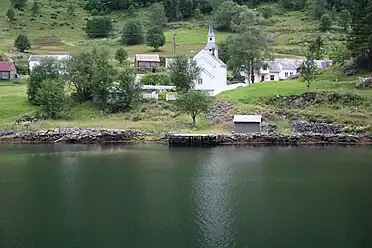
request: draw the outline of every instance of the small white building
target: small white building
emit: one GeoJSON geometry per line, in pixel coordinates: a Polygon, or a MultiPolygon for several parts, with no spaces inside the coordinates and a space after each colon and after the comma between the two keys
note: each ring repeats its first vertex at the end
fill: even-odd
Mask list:
{"type": "Polygon", "coordinates": [[[235,115],[233,120],[234,124],[234,132],[239,133],[256,133],[261,132],[261,126],[262,116],[260,115],[235,115]]]}
{"type": "Polygon", "coordinates": [[[209,27],[208,40],[206,45],[193,59],[197,62],[197,66],[201,68],[201,72],[199,80],[195,84],[195,89],[210,91],[212,95],[216,91],[220,92],[224,90],[227,86],[227,65],[223,61],[218,58],[218,48],[216,44],[214,31],[213,26],[212,20],[209,27]]]}
{"type": "Polygon", "coordinates": [[[28,60],[29,73],[30,72],[31,72],[35,66],[36,66],[40,65],[41,61],[45,59],[53,59],[59,61],[67,60],[71,58],[71,55],[67,55],[65,54],[63,55],[31,55],[28,60]]]}

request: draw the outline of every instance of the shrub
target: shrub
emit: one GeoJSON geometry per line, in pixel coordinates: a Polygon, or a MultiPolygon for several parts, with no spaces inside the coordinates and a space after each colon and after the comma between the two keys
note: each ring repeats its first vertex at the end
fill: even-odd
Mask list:
{"type": "Polygon", "coordinates": [[[149,74],[145,74],[141,79],[141,84],[146,85],[171,85],[170,80],[170,78],[168,74],[160,73],[147,73],[149,74]]]}
{"type": "Polygon", "coordinates": [[[159,92],[158,96],[158,100],[166,100],[166,94],[168,93],[164,92],[159,92]]]}
{"type": "Polygon", "coordinates": [[[64,90],[64,84],[57,80],[47,80],[43,81],[39,90],[38,90],[36,98],[40,105],[40,109],[42,114],[47,118],[54,119],[59,119],[64,117],[69,107],[69,99],[64,90]]]}
{"type": "Polygon", "coordinates": [[[25,34],[22,34],[18,35],[14,42],[14,46],[21,52],[23,52],[31,48],[31,44],[28,38],[25,34]]]}
{"type": "Polygon", "coordinates": [[[109,17],[95,17],[92,19],[87,21],[85,29],[86,34],[91,38],[96,38],[105,37],[109,36],[109,35],[113,28],[112,21],[109,17]]]}
{"type": "Polygon", "coordinates": [[[329,14],[326,14],[322,15],[322,16],[320,20],[320,29],[323,31],[327,31],[331,29],[333,22],[333,21],[329,14]]]}
{"type": "Polygon", "coordinates": [[[59,77],[59,68],[60,70],[59,64],[54,60],[48,59],[50,60],[46,60],[42,61],[40,65],[33,68],[28,81],[28,86],[27,91],[28,99],[30,103],[36,105],[41,105],[38,101],[37,95],[38,91],[41,87],[43,81],[48,80],[58,79],[59,77]]]}
{"type": "Polygon", "coordinates": [[[140,21],[135,19],[130,19],[125,25],[122,32],[122,36],[121,39],[123,44],[129,45],[133,45],[142,44],[144,41],[144,36],[143,27],[140,21]]]}

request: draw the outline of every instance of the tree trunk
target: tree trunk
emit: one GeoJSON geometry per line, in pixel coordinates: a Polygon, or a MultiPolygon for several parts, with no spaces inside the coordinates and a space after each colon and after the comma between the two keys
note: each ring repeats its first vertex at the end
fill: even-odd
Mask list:
{"type": "Polygon", "coordinates": [[[196,116],[194,115],[192,115],[192,127],[195,128],[196,124],[196,116]]]}
{"type": "Polygon", "coordinates": [[[250,72],[251,76],[251,83],[253,84],[255,80],[254,70],[252,66],[251,70],[251,74],[250,72]]]}

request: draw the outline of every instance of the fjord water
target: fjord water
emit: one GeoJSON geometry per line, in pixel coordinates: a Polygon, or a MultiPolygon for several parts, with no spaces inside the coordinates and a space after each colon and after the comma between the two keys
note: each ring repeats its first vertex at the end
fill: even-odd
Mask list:
{"type": "Polygon", "coordinates": [[[63,248],[160,247],[184,248],[189,247],[318,247],[372,247],[372,149],[367,147],[338,148],[252,147],[172,148],[161,145],[111,146],[62,145],[0,145],[0,248],[63,248]]]}

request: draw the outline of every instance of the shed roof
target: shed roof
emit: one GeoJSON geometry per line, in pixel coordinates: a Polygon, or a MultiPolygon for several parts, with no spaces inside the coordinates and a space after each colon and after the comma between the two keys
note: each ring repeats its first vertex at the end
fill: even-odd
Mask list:
{"type": "Polygon", "coordinates": [[[235,115],[233,121],[234,123],[238,122],[242,123],[240,122],[249,123],[261,123],[262,116],[260,115],[235,115]]]}
{"type": "Polygon", "coordinates": [[[71,55],[61,54],[57,55],[31,55],[28,60],[29,61],[41,61],[42,59],[46,59],[48,58],[58,60],[66,59],[70,59],[71,57],[71,55]]]}
{"type": "Polygon", "coordinates": [[[0,71],[5,71],[9,72],[13,70],[14,66],[15,65],[11,62],[7,61],[0,61],[0,71]]]}
{"type": "Polygon", "coordinates": [[[160,62],[160,59],[159,55],[155,54],[136,54],[135,57],[136,61],[147,62],[160,62]]]}

